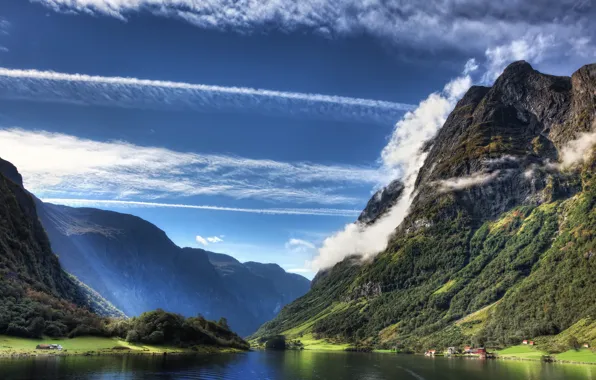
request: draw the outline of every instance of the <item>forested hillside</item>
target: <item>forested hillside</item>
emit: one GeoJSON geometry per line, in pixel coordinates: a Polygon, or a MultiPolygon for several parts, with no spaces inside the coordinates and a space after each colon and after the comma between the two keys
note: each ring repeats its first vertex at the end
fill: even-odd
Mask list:
{"type": "Polygon", "coordinates": [[[60,265],[58,257],[52,252],[47,235],[39,221],[35,204],[31,195],[23,189],[20,175],[13,165],[0,159],[0,335],[7,335],[38,338],[43,336],[56,337],[73,337],[86,335],[119,337],[133,343],[166,344],[187,347],[193,345],[206,345],[247,349],[249,345],[231,330],[225,318],[215,322],[198,315],[188,318],[161,310],[146,312],[135,318],[129,319],[92,289],[64,271],[60,265]]]}
{"type": "Polygon", "coordinates": [[[74,278],[63,271],[56,256],[52,252],[45,232],[38,220],[35,205],[30,195],[22,189],[18,173],[13,166],[5,161],[0,161],[4,171],[10,174],[8,178],[0,173],[0,274],[0,334],[36,337],[41,335],[58,336],[82,334],[96,331],[101,328],[102,320],[97,314],[111,316],[123,316],[112,305],[88,287],[84,287],[74,278]]]}
{"type": "MultiPolygon", "coordinates": [[[[515,62],[508,67],[491,88],[473,86],[458,103],[436,137],[429,143],[426,159],[417,177],[415,194],[408,217],[396,228],[385,251],[368,261],[350,257],[318,274],[309,293],[283,309],[279,316],[259,329],[255,337],[283,334],[291,338],[304,337],[420,351],[428,348],[468,344],[498,346],[517,344],[523,339],[539,338],[553,350],[565,350],[564,338],[572,331],[578,339],[596,344],[595,302],[596,288],[596,215],[594,209],[596,198],[595,161],[590,142],[596,141],[586,132],[594,132],[596,115],[596,64],[584,66],[570,77],[557,77],[539,73],[525,62],[515,62]]],[[[360,223],[371,224],[396,202],[390,197],[373,197],[361,217],[360,223]]]]}

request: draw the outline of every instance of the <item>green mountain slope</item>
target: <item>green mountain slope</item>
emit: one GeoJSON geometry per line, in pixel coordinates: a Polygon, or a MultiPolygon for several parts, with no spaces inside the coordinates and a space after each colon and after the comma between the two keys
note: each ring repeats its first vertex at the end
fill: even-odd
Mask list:
{"type": "MultiPolygon", "coordinates": [[[[456,107],[434,140],[417,178],[416,191],[408,217],[396,229],[386,250],[367,262],[351,257],[317,275],[309,293],[284,308],[278,317],[262,326],[254,337],[284,334],[292,338],[311,337],[332,342],[366,343],[381,347],[394,347],[417,350],[467,344],[502,346],[517,344],[523,339],[544,336],[543,341],[555,346],[571,327],[579,339],[592,341],[596,336],[589,327],[594,313],[596,286],[594,204],[596,194],[593,159],[573,170],[553,165],[560,157],[567,144],[593,128],[596,111],[596,65],[584,66],[570,77],[555,77],[539,73],[524,62],[516,62],[508,67],[492,87],[472,87],[456,107]],[[443,184],[458,178],[470,178],[479,174],[491,179],[476,185],[445,190],[443,184]]],[[[373,215],[384,208],[376,203],[373,215]]]]}
{"type": "Polygon", "coordinates": [[[0,165],[7,172],[13,174],[6,177],[0,173],[0,334],[36,337],[41,335],[60,336],[96,331],[102,327],[102,320],[95,312],[105,315],[118,316],[122,315],[106,301],[89,288],[80,286],[77,280],[63,271],[56,256],[52,252],[45,232],[38,220],[35,205],[30,195],[22,189],[18,173],[14,167],[5,161],[0,161],[0,165]]]}

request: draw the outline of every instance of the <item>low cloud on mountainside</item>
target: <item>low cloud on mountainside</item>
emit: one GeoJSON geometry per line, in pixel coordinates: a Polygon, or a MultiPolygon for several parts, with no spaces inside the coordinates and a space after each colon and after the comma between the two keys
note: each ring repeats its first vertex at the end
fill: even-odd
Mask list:
{"type": "Polygon", "coordinates": [[[585,133],[581,134],[578,138],[569,142],[566,146],[562,148],[560,157],[561,159],[561,167],[564,169],[572,168],[579,165],[585,161],[587,161],[593,153],[593,148],[596,143],[596,119],[592,126],[592,132],[585,133]]]}
{"type": "Polygon", "coordinates": [[[447,192],[451,191],[460,190],[472,187],[485,184],[492,181],[498,177],[500,171],[496,171],[491,173],[475,173],[469,176],[451,178],[446,180],[438,181],[437,184],[441,192],[447,192]]]}
{"type": "Polygon", "coordinates": [[[427,99],[423,100],[415,110],[406,114],[396,125],[389,142],[382,152],[381,157],[383,166],[397,177],[404,179],[405,187],[401,197],[396,204],[383,216],[372,225],[365,225],[358,223],[351,223],[345,226],[344,230],[340,231],[326,239],[312,263],[313,270],[329,267],[333,265],[349,255],[360,254],[366,258],[374,255],[384,250],[388,243],[389,236],[407,215],[414,194],[416,177],[426,158],[426,154],[422,153],[421,149],[426,141],[434,136],[442,125],[457,101],[473,83],[469,74],[476,65],[474,59],[466,63],[465,74],[451,81],[446,85],[441,93],[432,93],[427,99]]]}

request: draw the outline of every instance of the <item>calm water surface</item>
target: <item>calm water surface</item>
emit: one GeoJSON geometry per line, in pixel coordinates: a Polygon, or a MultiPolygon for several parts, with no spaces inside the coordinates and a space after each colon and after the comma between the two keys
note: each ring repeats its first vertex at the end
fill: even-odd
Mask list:
{"type": "Polygon", "coordinates": [[[596,379],[596,366],[582,365],[548,364],[544,363],[490,360],[486,361],[462,358],[432,358],[375,353],[362,353],[290,351],[286,352],[253,352],[247,353],[189,357],[116,356],[10,359],[0,359],[0,380],[23,379],[99,380],[110,379],[243,379],[300,380],[330,379],[361,380],[396,379],[407,380],[469,380],[473,379],[494,380],[510,379],[515,380],[573,380],[596,379]]]}

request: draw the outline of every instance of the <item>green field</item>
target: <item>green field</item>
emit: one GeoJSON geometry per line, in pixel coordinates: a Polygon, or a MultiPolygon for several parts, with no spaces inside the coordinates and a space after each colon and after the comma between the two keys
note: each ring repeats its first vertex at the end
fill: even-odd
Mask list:
{"type": "Polygon", "coordinates": [[[132,344],[120,339],[115,338],[93,337],[84,337],[56,339],[49,338],[45,339],[31,339],[0,335],[0,356],[39,355],[72,355],[95,354],[121,354],[125,353],[142,354],[185,353],[196,353],[227,352],[236,351],[233,349],[224,349],[216,347],[206,346],[197,347],[193,350],[170,346],[157,346],[132,344]],[[35,347],[39,344],[57,344],[62,345],[64,351],[50,350],[36,350],[35,347]],[[113,349],[116,347],[125,347],[129,349],[113,349]]]}
{"type": "Polygon", "coordinates": [[[342,351],[349,347],[349,344],[336,344],[329,341],[325,339],[316,339],[310,334],[305,334],[302,338],[296,338],[303,343],[305,351],[306,350],[333,351],[342,351]]]}
{"type": "Polygon", "coordinates": [[[529,359],[532,360],[541,360],[542,356],[547,354],[534,346],[524,345],[520,345],[516,346],[513,346],[506,349],[502,350],[496,352],[498,357],[507,358],[529,359]]]}
{"type": "Polygon", "coordinates": [[[584,348],[579,350],[570,350],[556,355],[555,357],[557,360],[574,362],[591,363],[596,363],[596,353],[589,349],[584,348]]]}

